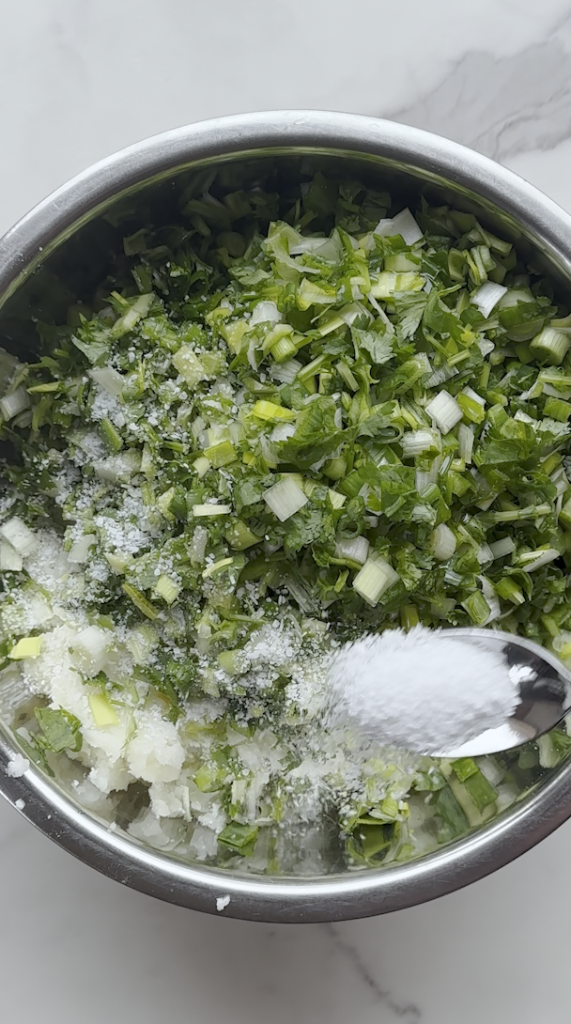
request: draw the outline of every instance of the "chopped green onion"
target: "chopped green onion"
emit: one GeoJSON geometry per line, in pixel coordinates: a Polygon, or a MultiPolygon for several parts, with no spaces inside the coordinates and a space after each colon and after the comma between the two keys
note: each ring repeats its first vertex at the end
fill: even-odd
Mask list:
{"type": "Polygon", "coordinates": [[[382,595],[398,581],[399,577],[393,568],[381,557],[375,555],[369,557],[353,581],[352,587],[370,606],[376,606],[382,595]]]}
{"type": "Polygon", "coordinates": [[[115,710],[109,701],[108,697],[102,693],[90,694],[88,699],[95,723],[98,728],[102,728],[111,727],[119,724],[119,719],[115,710]]]}
{"type": "Polygon", "coordinates": [[[493,309],[507,292],[507,287],[488,281],[480,286],[472,296],[471,300],[473,304],[477,306],[485,319],[488,319],[493,309]]]}
{"type": "Polygon", "coordinates": [[[100,425],[100,431],[102,439],[112,451],[119,452],[123,447],[123,439],[110,419],[106,417],[101,420],[100,425]]]}
{"type": "Polygon", "coordinates": [[[569,497],[562,507],[559,513],[559,520],[563,525],[567,529],[571,529],[571,497],[569,497]]]}
{"type": "Polygon", "coordinates": [[[524,604],[525,598],[521,589],[516,583],[512,577],[505,577],[495,584],[495,589],[498,595],[505,600],[508,600],[517,606],[524,604]]]}
{"type": "Polygon", "coordinates": [[[411,431],[407,432],[403,435],[401,443],[403,450],[403,457],[408,458],[416,456],[430,450],[435,451],[439,451],[441,447],[440,442],[440,435],[433,431],[424,429],[416,431],[411,431]]]}
{"type": "Polygon", "coordinates": [[[224,515],[230,514],[232,510],[231,506],[224,504],[213,504],[199,504],[193,505],[191,509],[192,513],[195,518],[212,518],[224,515]]]}
{"type": "Polygon", "coordinates": [[[206,378],[208,374],[203,364],[194,352],[192,346],[184,343],[172,357],[172,362],[174,367],[189,386],[194,387],[202,380],[206,378]]]}
{"type": "Polygon", "coordinates": [[[453,428],[462,418],[464,414],[457,401],[449,394],[443,390],[438,393],[426,406],[426,413],[433,418],[439,430],[444,434],[448,434],[453,428]]]}
{"type": "Polygon", "coordinates": [[[34,553],[38,547],[38,541],[34,534],[24,523],[19,517],[15,516],[7,520],[0,528],[0,535],[24,558],[34,553]]]}
{"type": "Polygon", "coordinates": [[[210,461],[204,456],[199,456],[194,462],[193,467],[197,474],[199,479],[200,479],[208,472],[211,467],[210,461]]]}
{"type": "Polygon", "coordinates": [[[474,442],[474,433],[472,429],[465,424],[461,423],[458,430],[459,450],[460,457],[462,458],[466,464],[471,464],[474,442]]]}
{"type": "Polygon", "coordinates": [[[216,468],[221,468],[233,462],[238,458],[235,450],[229,441],[223,441],[221,443],[211,446],[205,450],[204,455],[210,465],[216,468]]]}
{"type": "Polygon", "coordinates": [[[33,659],[38,657],[41,652],[43,641],[43,636],[22,637],[8,652],[8,658],[15,660],[33,659]]]}
{"type": "Polygon", "coordinates": [[[81,723],[74,715],[62,709],[48,708],[35,708],[34,714],[41,730],[39,741],[44,749],[57,753],[69,750],[77,753],[82,747],[83,739],[81,731],[81,723]]]}
{"type": "Polygon", "coordinates": [[[232,822],[219,833],[218,842],[242,853],[246,851],[248,847],[252,847],[257,837],[258,831],[257,826],[247,826],[236,822],[232,822]]]}
{"type": "Polygon", "coordinates": [[[0,400],[0,413],[5,421],[10,421],[20,413],[30,407],[30,401],[25,387],[19,387],[14,392],[4,395],[0,400]]]}
{"type": "Polygon", "coordinates": [[[465,388],[456,398],[457,403],[461,410],[464,417],[471,422],[477,424],[482,423],[485,417],[484,400],[469,388],[465,388]]]}
{"type": "Polygon", "coordinates": [[[208,566],[202,573],[203,580],[209,578],[223,569],[228,568],[235,564],[234,562],[234,558],[228,557],[229,558],[224,558],[217,561],[208,566]]]}
{"type": "Polygon", "coordinates": [[[125,314],[119,318],[111,329],[112,337],[116,339],[120,338],[125,334],[132,330],[140,320],[146,316],[154,298],[154,293],[141,294],[132,304],[125,314]]]}
{"type": "Polygon", "coordinates": [[[238,520],[225,534],[227,540],[231,547],[241,551],[259,543],[261,539],[257,534],[250,530],[243,521],[238,520]]]}
{"type": "Polygon", "coordinates": [[[346,559],[350,562],[355,562],[362,565],[366,562],[370,545],[367,538],[361,536],[350,539],[338,539],[335,546],[335,553],[337,558],[342,559],[346,559]]]}
{"type": "Polygon", "coordinates": [[[400,213],[389,219],[382,219],[374,230],[374,233],[382,237],[386,237],[400,235],[403,239],[406,245],[412,245],[418,241],[423,237],[423,233],[417,222],[409,209],[405,208],[400,213]]]}
{"type": "Polygon", "coordinates": [[[0,540],[0,571],[5,572],[20,572],[23,567],[23,560],[21,555],[14,549],[12,545],[5,540],[0,540]]]}
{"type": "Polygon", "coordinates": [[[252,408],[252,413],[260,419],[267,421],[278,420],[294,420],[296,417],[296,412],[287,408],[265,400],[261,400],[256,402],[252,408]]]}
{"type": "Polygon", "coordinates": [[[370,294],[376,299],[382,298],[383,299],[391,298],[395,293],[418,291],[424,287],[425,282],[420,274],[413,272],[397,273],[390,271],[382,271],[378,276],[371,284],[370,294]]]}
{"type": "Polygon", "coordinates": [[[289,384],[293,383],[298,373],[302,368],[302,363],[295,359],[291,358],[284,362],[281,362],[279,366],[272,368],[272,377],[282,383],[289,384]]]}
{"type": "Polygon", "coordinates": [[[523,552],[517,556],[517,564],[521,565],[528,572],[534,571],[549,563],[560,556],[560,552],[557,549],[546,546],[532,551],[523,552]]]}
{"type": "Polygon", "coordinates": [[[340,456],[336,458],[326,461],[323,466],[323,473],[331,480],[335,481],[343,479],[347,471],[347,462],[346,458],[340,456]]]}
{"type": "Polygon", "coordinates": [[[571,345],[571,340],[565,333],[546,326],[542,331],[534,337],[530,344],[530,349],[551,363],[557,365],[561,364],[571,345]]]}
{"type": "Polygon", "coordinates": [[[344,506],[347,499],[345,495],[329,487],[328,492],[328,497],[333,509],[338,510],[344,506]]]}
{"type": "Polygon", "coordinates": [[[179,594],[182,588],[165,574],[161,574],[157,580],[154,590],[157,595],[165,600],[167,604],[172,604],[179,594]]]}
{"type": "Polygon", "coordinates": [[[456,539],[454,534],[446,524],[441,523],[435,529],[431,537],[431,546],[433,550],[435,558],[439,561],[446,561],[453,555],[456,549],[456,539]]]}
{"type": "Polygon", "coordinates": [[[571,415],[571,403],[555,397],[548,397],[544,407],[544,412],[545,416],[550,417],[561,422],[567,422],[567,421],[571,415]]]}
{"type": "Polygon", "coordinates": [[[300,486],[292,477],[287,476],[264,492],[263,497],[267,505],[280,521],[284,522],[301,509],[309,499],[300,486]]]}
{"type": "Polygon", "coordinates": [[[137,608],[147,617],[152,620],[156,619],[159,613],[157,609],[147,600],[140,590],[128,583],[124,583],[121,588],[137,608]]]}
{"type": "Polygon", "coordinates": [[[89,376],[112,397],[117,398],[121,395],[125,381],[122,375],[111,366],[107,366],[99,368],[94,368],[89,371],[89,376]]]}
{"type": "Polygon", "coordinates": [[[472,621],[477,625],[481,626],[487,623],[491,612],[491,608],[480,591],[474,591],[467,599],[461,602],[462,605],[468,613],[472,621]]]}
{"type": "Polygon", "coordinates": [[[413,628],[421,622],[417,608],[413,605],[406,605],[401,607],[400,615],[401,627],[407,631],[413,628]]]}
{"type": "Polygon", "coordinates": [[[504,537],[490,544],[489,548],[494,559],[498,559],[513,552],[515,548],[514,540],[510,537],[504,537]]]}

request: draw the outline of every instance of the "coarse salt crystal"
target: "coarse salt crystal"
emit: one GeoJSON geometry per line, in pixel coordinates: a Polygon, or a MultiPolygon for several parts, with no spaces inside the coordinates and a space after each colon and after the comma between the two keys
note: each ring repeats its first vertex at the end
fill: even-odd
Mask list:
{"type": "Polygon", "coordinates": [[[29,770],[30,766],[29,760],[19,754],[15,754],[8,762],[5,769],[7,775],[12,778],[20,778],[29,770]]]}
{"type": "Polygon", "coordinates": [[[222,912],[229,904],[231,900],[231,896],[227,894],[224,896],[218,897],[216,900],[216,908],[218,912],[222,912]]]}

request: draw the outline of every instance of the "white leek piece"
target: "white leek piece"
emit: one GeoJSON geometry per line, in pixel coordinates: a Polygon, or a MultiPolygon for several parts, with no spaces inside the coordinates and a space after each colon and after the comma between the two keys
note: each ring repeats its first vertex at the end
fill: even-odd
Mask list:
{"type": "Polygon", "coordinates": [[[425,281],[418,273],[412,272],[397,273],[392,271],[381,271],[372,283],[370,293],[375,298],[388,298],[397,292],[418,291],[424,287],[425,281]]]}
{"type": "Polygon", "coordinates": [[[88,699],[93,716],[95,724],[98,728],[102,728],[114,726],[119,724],[119,719],[115,710],[111,704],[106,694],[102,693],[90,694],[88,699]]]}
{"type": "Polygon", "coordinates": [[[281,322],[283,318],[274,301],[269,300],[265,300],[260,302],[253,308],[249,323],[250,327],[260,323],[268,322],[273,323],[281,322]]]}
{"type": "Polygon", "coordinates": [[[385,591],[389,589],[399,578],[398,574],[382,557],[375,555],[369,557],[353,581],[353,588],[368,604],[374,607],[378,602],[385,591]]]}
{"type": "Polygon", "coordinates": [[[30,658],[35,658],[40,655],[44,636],[40,636],[26,637],[20,639],[16,644],[8,653],[8,658],[15,660],[24,660],[30,658]]]}
{"type": "Polygon", "coordinates": [[[192,512],[195,517],[207,518],[230,514],[232,506],[224,504],[197,504],[192,507],[192,512]]]}
{"type": "Polygon", "coordinates": [[[194,531],[190,548],[190,556],[192,565],[199,565],[204,562],[207,542],[208,538],[208,533],[207,529],[201,526],[197,526],[194,531]]]}
{"type": "Polygon", "coordinates": [[[99,368],[94,368],[88,372],[93,381],[99,385],[111,396],[117,398],[121,394],[124,382],[123,376],[111,366],[107,366],[99,368]]]}
{"type": "Polygon", "coordinates": [[[382,219],[374,230],[374,234],[380,235],[382,237],[388,237],[400,234],[404,241],[407,245],[411,245],[418,241],[423,237],[423,233],[410,210],[407,207],[394,217],[382,219]]]}
{"type": "Polygon", "coordinates": [[[302,368],[302,363],[297,360],[292,358],[283,363],[273,365],[271,371],[272,377],[281,383],[290,384],[294,381],[298,373],[302,368]]]}
{"type": "Polygon", "coordinates": [[[487,319],[494,308],[507,292],[507,287],[487,280],[474,294],[471,299],[471,302],[478,307],[483,316],[487,319]]]}
{"type": "Polygon", "coordinates": [[[364,537],[349,538],[343,538],[336,541],[335,553],[338,558],[345,558],[363,565],[367,558],[370,545],[368,539],[364,537]]]}
{"type": "Polygon", "coordinates": [[[294,423],[282,422],[277,424],[272,431],[269,438],[270,442],[278,443],[286,440],[295,434],[296,428],[294,423]]]}
{"type": "Polygon", "coordinates": [[[456,549],[456,539],[454,534],[446,524],[442,523],[435,528],[431,537],[431,544],[435,558],[439,561],[446,561],[453,555],[456,549]]]}
{"type": "Polygon", "coordinates": [[[185,381],[192,387],[209,375],[208,374],[202,362],[195,354],[191,345],[184,343],[172,357],[172,364],[185,381]]]}
{"type": "Polygon", "coordinates": [[[443,389],[428,403],[425,410],[432,418],[442,433],[447,434],[463,418],[463,413],[460,407],[454,398],[443,389]]]}
{"type": "Polygon", "coordinates": [[[307,503],[308,498],[297,482],[291,477],[284,477],[276,484],[266,490],[263,496],[267,505],[280,521],[284,522],[302,508],[307,503]]]}
{"type": "Polygon", "coordinates": [[[341,494],[340,492],[330,488],[328,490],[328,497],[331,504],[334,510],[337,510],[343,507],[347,499],[346,495],[341,494]]]}
{"type": "Polygon", "coordinates": [[[109,632],[97,626],[89,626],[77,634],[70,646],[76,663],[81,672],[90,677],[97,675],[104,667],[107,661],[108,654],[107,650],[110,638],[109,632]]]}
{"type": "Polygon", "coordinates": [[[478,341],[478,346],[483,357],[485,358],[493,352],[495,348],[495,343],[489,340],[481,339],[483,340],[478,341]]]}
{"type": "Polygon", "coordinates": [[[115,484],[122,483],[128,483],[132,476],[140,471],[142,458],[140,453],[134,449],[131,449],[103,459],[98,459],[93,462],[93,468],[97,477],[115,484]]]}
{"type": "Polygon", "coordinates": [[[161,574],[158,578],[154,589],[156,594],[164,599],[167,604],[172,604],[180,592],[181,588],[179,584],[175,583],[167,574],[161,574]]]}
{"type": "Polygon", "coordinates": [[[556,549],[552,548],[541,548],[534,551],[522,553],[517,560],[518,564],[528,572],[534,571],[549,563],[560,556],[560,552],[556,549]]]}
{"type": "Polygon", "coordinates": [[[564,333],[550,327],[545,327],[530,343],[530,349],[539,354],[550,363],[555,364],[561,364],[571,345],[571,339],[564,333]]]}
{"type": "Polygon", "coordinates": [[[493,558],[496,559],[500,558],[512,553],[515,548],[514,540],[510,537],[504,537],[497,541],[493,542],[489,545],[493,558]]]}
{"type": "Polygon", "coordinates": [[[439,451],[441,447],[441,442],[440,435],[433,431],[425,429],[414,431],[409,431],[404,434],[401,440],[401,444],[404,457],[413,457],[430,450],[439,451]]]}
{"type": "Polygon", "coordinates": [[[19,517],[15,516],[10,519],[0,527],[0,535],[11,544],[14,549],[24,558],[35,552],[38,546],[38,542],[34,534],[24,523],[19,517]]]}
{"type": "Polygon", "coordinates": [[[426,471],[417,469],[415,473],[415,485],[417,492],[421,495],[431,486],[438,482],[438,477],[442,464],[442,456],[437,456],[433,460],[429,470],[426,471]]]}
{"type": "Polygon", "coordinates": [[[488,625],[501,615],[501,605],[495,590],[490,581],[484,575],[479,575],[478,579],[482,587],[482,594],[490,610],[488,616],[483,625],[488,625]]]}
{"type": "Polygon", "coordinates": [[[86,562],[89,556],[90,547],[95,544],[97,539],[94,534],[85,534],[73,543],[68,553],[68,560],[73,563],[82,563],[86,562]]]}
{"type": "Polygon", "coordinates": [[[459,456],[467,464],[471,463],[474,441],[474,432],[467,424],[460,424],[458,433],[459,447],[459,456]]]}
{"type": "Polygon", "coordinates": [[[9,542],[3,539],[0,543],[0,571],[14,571],[18,572],[22,570],[23,564],[22,556],[17,552],[9,542]]]}
{"type": "Polygon", "coordinates": [[[29,407],[30,401],[26,390],[23,386],[18,388],[13,392],[4,396],[0,400],[0,412],[4,420],[8,421],[12,419],[21,412],[29,407]]]}
{"type": "Polygon", "coordinates": [[[484,543],[478,547],[476,551],[476,555],[478,562],[482,565],[487,562],[492,561],[494,557],[490,547],[487,543],[484,543]]]}

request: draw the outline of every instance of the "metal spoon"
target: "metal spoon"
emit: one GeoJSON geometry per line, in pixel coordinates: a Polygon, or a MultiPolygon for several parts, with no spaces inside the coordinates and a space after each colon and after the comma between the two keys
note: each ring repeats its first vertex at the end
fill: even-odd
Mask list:
{"type": "Polygon", "coordinates": [[[532,641],[515,635],[490,629],[468,628],[451,628],[442,631],[442,636],[467,645],[485,646],[491,651],[504,657],[509,670],[510,677],[520,696],[520,702],[510,718],[501,726],[484,732],[452,751],[438,752],[434,756],[453,758],[490,754],[516,747],[537,738],[557,725],[571,710],[571,674],[564,668],[556,657],[532,641]]]}

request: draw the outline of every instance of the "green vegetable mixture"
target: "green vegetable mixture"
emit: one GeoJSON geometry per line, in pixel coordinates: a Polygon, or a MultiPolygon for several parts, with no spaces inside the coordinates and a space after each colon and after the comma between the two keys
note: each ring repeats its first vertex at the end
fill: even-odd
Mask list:
{"type": "Polygon", "coordinates": [[[569,751],[570,739],[560,730],[507,755],[449,763],[379,750],[359,754],[350,735],[334,735],[321,725],[327,662],[336,641],[394,626],[494,625],[541,642],[571,663],[571,463],[568,458],[571,408],[571,317],[556,306],[550,284],[522,264],[511,244],[491,234],[470,214],[425,205],[394,215],[389,195],[316,175],[286,201],[259,189],[187,199],[176,225],[158,229],[143,223],[125,241],[91,305],[72,305],[67,324],[37,322],[39,356],[33,364],[2,356],[6,386],[0,401],[3,491],[0,512],[2,686],[19,682],[27,695],[14,725],[26,756],[67,780],[87,807],[122,824],[137,838],[185,856],[261,870],[308,872],[406,859],[458,836],[505,808],[569,751]]]}

